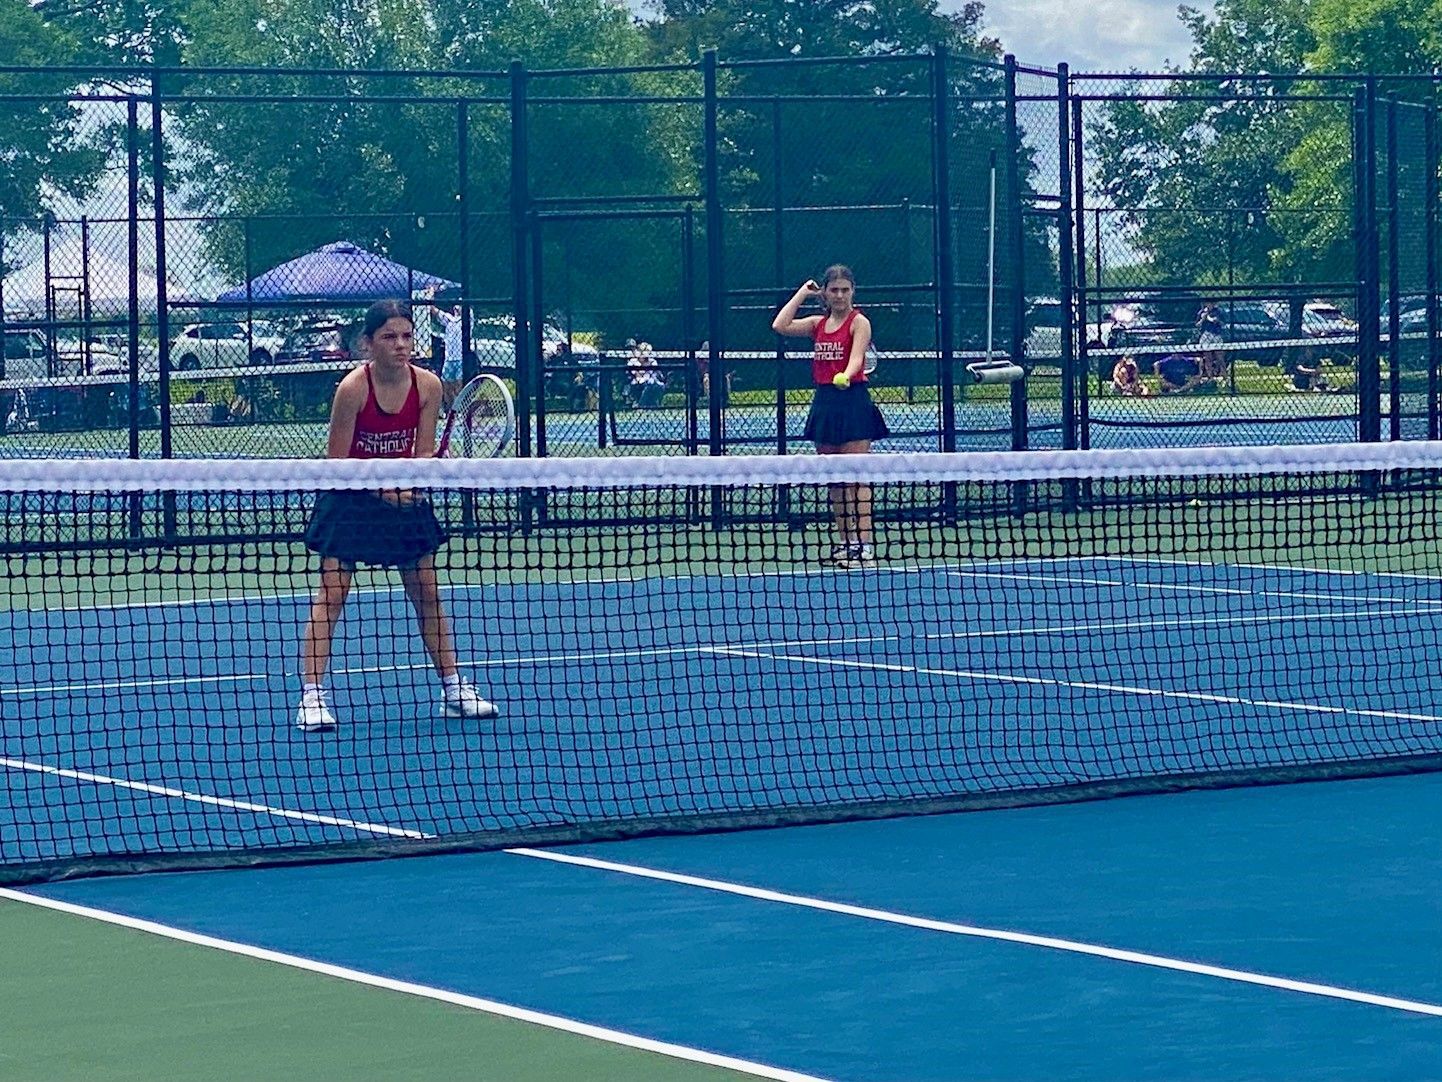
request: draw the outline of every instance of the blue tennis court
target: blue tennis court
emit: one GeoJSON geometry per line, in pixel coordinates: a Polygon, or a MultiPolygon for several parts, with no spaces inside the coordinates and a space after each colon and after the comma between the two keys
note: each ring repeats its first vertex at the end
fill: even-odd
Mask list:
{"type": "Polygon", "coordinates": [[[1415,754],[1442,744],[1442,719],[1428,691],[1442,601],[1442,579],[1414,576],[1097,558],[879,567],[835,593],[810,572],[579,581],[452,590],[458,642],[478,684],[507,709],[500,724],[472,726],[438,717],[435,682],[398,591],[377,588],[358,596],[337,645],[333,695],[344,714],[339,736],[320,738],[293,730],[296,644],[308,597],[234,598],[145,607],[84,607],[10,612],[4,615],[7,800],[19,785],[39,788],[9,817],[13,848],[28,859],[85,853],[83,821],[104,815],[107,845],[123,853],[215,838],[218,845],[305,844],[374,834],[435,836],[566,823],[944,797],[959,786],[975,792],[1415,754]],[[1371,677],[1378,634],[1407,649],[1390,656],[1387,682],[1371,677]]]}
{"type": "MultiPolygon", "coordinates": [[[[1428,1077],[1442,1050],[1442,914],[1438,807],[1442,719],[1433,694],[1442,612],[1431,487],[1307,488],[1295,473],[1178,484],[1151,468],[1136,482],[1098,479],[1093,487],[957,483],[951,519],[935,476],[880,487],[879,562],[847,571],[816,564],[830,537],[797,485],[556,487],[542,527],[458,532],[445,549],[445,599],[464,671],[503,711],[495,722],[447,720],[406,599],[390,572],[363,573],[337,635],[329,685],[340,729],[320,736],[295,728],[298,657],[314,562],[288,538],[115,548],[127,500],[86,495],[64,520],[107,540],[95,551],[26,558],[27,593],[2,614],[0,848],[7,874],[43,884],[0,893],[0,922],[56,960],[24,978],[65,1003],[64,976],[122,963],[140,1006],[223,1047],[314,1057],[305,1004],[336,1029],[324,1062],[351,1077],[449,1076],[446,1057],[503,1056],[502,1077],[869,1079],[1428,1077]],[[329,861],[406,847],[429,855],[403,860],[329,861]],[[613,517],[611,526],[568,522],[588,509],[613,517]]],[[[177,497],[177,529],[246,522],[249,504],[285,524],[303,510],[293,481],[277,495],[177,497]]],[[[102,1035],[157,1072],[153,1051],[130,1038],[160,1025],[147,1015],[102,1035]]],[[[526,514],[524,502],[437,499],[444,514],[526,514]]],[[[55,1046],[87,1068],[102,1037],[90,1026],[55,1046]]],[[[270,1074],[326,1076],[282,1057],[270,1074]]],[[[1316,448],[1317,476],[1350,468],[1316,448]]],[[[786,475],[817,489],[821,461],[786,475]]]]}

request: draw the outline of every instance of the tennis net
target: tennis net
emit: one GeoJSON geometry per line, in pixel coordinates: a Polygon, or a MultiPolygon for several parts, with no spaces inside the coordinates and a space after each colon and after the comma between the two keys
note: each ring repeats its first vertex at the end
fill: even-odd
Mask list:
{"type": "MultiPolygon", "coordinates": [[[[118,461],[0,463],[0,557],[5,563],[0,661],[0,881],[93,872],[534,844],[1033,803],[1204,786],[1442,768],[1442,716],[1436,660],[1442,624],[1442,444],[1162,451],[464,462],[118,461]],[[325,685],[335,730],[299,729],[302,641],[320,580],[319,559],[303,542],[321,492],[327,495],[332,539],[408,552],[427,513],[447,537],[432,560],[461,675],[500,710],[496,719],[452,717],[400,575],[361,566],[337,626],[325,685]],[[838,507],[853,539],[869,497],[872,551],[834,553],[838,507]]],[[[434,631],[424,572],[408,583],[434,631]]]]}

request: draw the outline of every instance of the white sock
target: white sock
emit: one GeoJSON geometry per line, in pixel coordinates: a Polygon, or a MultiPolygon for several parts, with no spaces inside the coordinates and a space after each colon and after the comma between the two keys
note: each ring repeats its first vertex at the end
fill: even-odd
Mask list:
{"type": "Polygon", "coordinates": [[[462,682],[460,675],[457,672],[442,678],[443,691],[449,698],[458,695],[462,682]]]}
{"type": "Polygon", "coordinates": [[[322,685],[318,683],[303,683],[303,695],[308,694],[313,692],[318,694],[323,691],[322,685]]]}

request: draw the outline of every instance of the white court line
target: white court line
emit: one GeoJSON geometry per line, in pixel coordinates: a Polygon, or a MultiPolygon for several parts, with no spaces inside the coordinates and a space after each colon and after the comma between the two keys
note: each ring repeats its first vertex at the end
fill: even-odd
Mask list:
{"type": "Polygon", "coordinates": [[[1141,582],[1130,580],[1107,579],[1062,575],[1049,575],[994,572],[954,571],[948,573],[949,577],[995,579],[1009,581],[1034,581],[1061,584],[1092,585],[1173,592],[1234,596],[1265,597],[1359,603],[1385,603],[1414,604],[1427,607],[1442,606],[1442,598],[1404,597],[1286,591],[1256,590],[1173,583],[1141,582]]]}
{"type": "MultiPolygon", "coordinates": [[[[834,568],[807,567],[795,569],[760,570],[677,575],[590,576],[568,579],[481,583],[447,583],[442,585],[442,594],[494,590],[543,587],[574,587],[631,583],[646,584],[721,579],[796,577],[837,574],[834,568]]],[[[264,605],[277,602],[305,601],[314,598],[314,590],[299,592],[206,597],[99,604],[77,604],[10,610],[12,614],[102,611],[223,605],[264,605]]],[[[1065,557],[1009,557],[956,563],[951,561],[932,564],[905,564],[879,565],[867,571],[899,575],[920,575],[967,567],[1030,563],[1066,563],[1099,558],[1090,556],[1065,557]]],[[[350,595],[373,597],[403,595],[402,586],[352,587],[350,595]]]]}
{"type": "Polygon", "coordinates": [[[1053,937],[941,921],[799,895],[560,852],[515,847],[507,853],[542,860],[617,873],[917,929],[1032,946],[1313,995],[1442,1018],[1442,1005],[1410,1000],[1317,983],[1296,980],[1053,937]]]}
{"type": "Polygon", "coordinates": [[[967,670],[935,668],[894,663],[869,662],[835,658],[823,658],[719,647],[717,652],[722,654],[855,669],[906,673],[1012,684],[1070,688],[1140,696],[1266,708],[1270,709],[1427,722],[1442,722],[1442,715],[1436,715],[1342,707],[1300,702],[1262,700],[1198,692],[1184,692],[1130,685],[1068,680],[967,670]]]}
{"type": "MultiPolygon", "coordinates": [[[[1442,1017],[1442,1006],[1219,967],[1049,937],[942,922],[822,900],[553,851],[519,847],[503,850],[509,854],[616,872],[744,896],[934,931],[1014,942],[1278,988],[1442,1017]]],[[[417,838],[434,837],[417,831],[318,816],[311,813],[239,803],[195,793],[0,758],[0,765],[147,791],[200,803],[260,810],[270,814],[316,822],[334,822],[377,834],[417,838]]],[[[102,911],[90,911],[24,893],[0,889],[0,897],[59,908],[115,923],[136,922],[125,926],[180,938],[194,934],[102,911]]],[[[272,953],[249,947],[257,953],[250,956],[291,964],[287,956],[268,957],[272,953]]],[[[191,941],[228,949],[226,942],[199,937],[191,941]]],[[[802,1079],[806,1076],[782,1073],[763,1077],[802,1079]]]]}
{"type": "Polygon", "coordinates": [[[516,1020],[629,1048],[781,1082],[826,1082],[819,1077],[585,1023],[577,1020],[323,962],[317,960],[206,935],[134,917],[0,887],[0,898],[109,924],[160,937],[362,985],[444,1003],[495,1016],[516,1020]]]}
{"type": "Polygon", "coordinates": [[[1442,574],[1434,574],[1346,569],[1299,565],[1221,562],[1145,556],[1118,556],[1099,555],[1086,558],[1115,562],[1160,564],[1197,567],[1228,568],[1268,571],[1284,571],[1318,575],[1331,575],[1359,577],[1396,578],[1409,580],[1442,581],[1442,574]]]}
{"type": "Polygon", "coordinates": [[[346,827],[373,834],[414,839],[426,839],[434,836],[417,831],[220,797],[107,775],[57,767],[25,760],[0,757],[0,767],[124,789],[212,806],[330,826],[346,827]]]}
{"type": "MultiPolygon", "coordinates": [[[[933,632],[918,636],[923,642],[1056,635],[1116,630],[1170,629],[1339,620],[1367,620],[1388,617],[1412,617],[1432,609],[1413,607],[1400,609],[1354,610],[1339,612],[1113,621],[954,632],[933,632]]],[[[714,643],[497,658],[463,663],[461,668],[474,671],[523,665],[545,665],[595,661],[711,655],[723,650],[782,649],[809,646],[862,645],[902,641],[904,636],[894,634],[736,643],[714,643]]],[[[133,679],[129,681],[0,687],[0,698],[109,690],[200,684],[214,680],[255,681],[293,679],[294,672],[240,674],[221,677],[209,676],[133,679]]],[[[427,662],[402,665],[351,666],[332,670],[333,676],[430,671],[433,666],[427,662]]]]}

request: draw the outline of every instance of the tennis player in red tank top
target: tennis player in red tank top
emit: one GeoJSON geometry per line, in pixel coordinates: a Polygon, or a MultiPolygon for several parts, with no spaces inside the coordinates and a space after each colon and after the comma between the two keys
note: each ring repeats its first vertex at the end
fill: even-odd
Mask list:
{"type": "MultiPolygon", "coordinates": [[[[304,731],[325,731],[336,727],[323,686],[336,626],[340,620],[358,561],[398,567],[405,592],[417,615],[422,641],[442,682],[442,708],[448,715],[472,718],[496,717],[497,709],[461,679],[449,625],[439,594],[434,555],[446,539],[429,504],[407,491],[322,493],[306,536],[307,545],[321,555],[321,578],[301,641],[302,697],[295,724],[304,731]]],[[[368,363],[348,373],[340,382],[333,400],[327,454],[331,458],[422,458],[433,457],[442,384],[434,374],[411,364],[415,332],[409,307],[399,301],[381,301],[368,309],[360,342],[370,355],[368,363]]]]}
{"type": "MultiPolygon", "coordinates": [[[[812,369],[816,390],[805,434],[815,442],[818,454],[869,454],[872,441],[890,434],[866,387],[865,359],[872,340],[871,322],[854,305],[855,277],[849,268],[838,264],[828,268],[821,285],[810,279],[801,286],[773,319],[773,330],[779,334],[813,339],[812,369]],[[811,297],[823,298],[828,314],[798,317],[800,306],[811,297]]],[[[874,562],[871,485],[860,483],[830,485],[830,499],[839,542],[828,559],[840,567],[866,566],[874,562]]]]}

